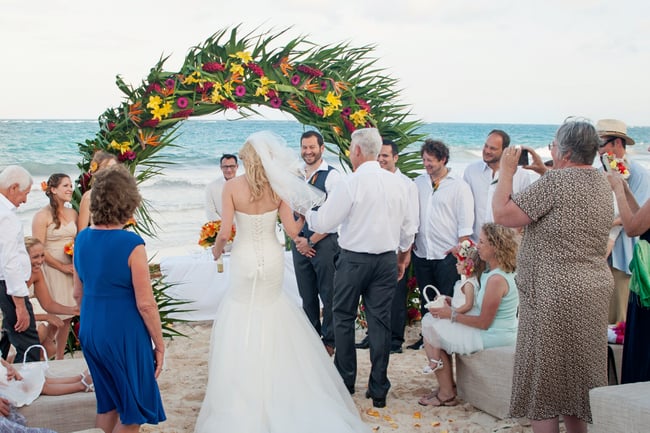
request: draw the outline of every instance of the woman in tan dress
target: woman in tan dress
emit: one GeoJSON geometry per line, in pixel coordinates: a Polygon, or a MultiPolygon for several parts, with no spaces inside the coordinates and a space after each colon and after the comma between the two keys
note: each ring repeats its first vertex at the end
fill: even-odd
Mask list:
{"type": "Polygon", "coordinates": [[[588,121],[568,119],[558,130],[550,147],[553,158],[553,169],[547,171],[538,155],[528,147],[534,159],[532,167],[543,176],[525,190],[512,196],[512,180],[521,152],[521,148],[509,148],[502,154],[500,179],[493,200],[494,222],[513,227],[525,227],[518,258],[516,283],[520,294],[520,313],[511,401],[511,416],[530,418],[534,433],[559,432],[559,416],[563,416],[567,433],[587,432],[587,422],[591,422],[589,389],[607,384],[606,341],[608,306],[613,283],[605,258],[608,235],[614,216],[612,194],[605,176],[592,165],[601,142],[595,128],[588,121]]]}
{"type": "MultiPolygon", "coordinates": [[[[53,299],[61,305],[70,306],[76,306],[73,296],[73,282],[72,277],[73,271],[72,256],[66,253],[66,244],[73,244],[77,231],[77,213],[74,209],[65,207],[65,203],[70,202],[73,191],[73,187],[70,177],[65,174],[53,174],[49,178],[45,187],[45,191],[50,203],[35,214],[32,223],[32,235],[41,241],[45,247],[45,263],[43,267],[43,273],[53,299]]],[[[55,337],[56,347],[55,359],[63,359],[72,315],[60,315],[63,325],[55,337]]]]}

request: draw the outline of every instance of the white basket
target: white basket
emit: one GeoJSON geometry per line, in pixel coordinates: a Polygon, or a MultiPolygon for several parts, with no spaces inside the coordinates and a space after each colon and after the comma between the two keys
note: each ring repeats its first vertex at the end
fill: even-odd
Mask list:
{"type": "Polygon", "coordinates": [[[442,308],[446,303],[445,297],[441,295],[439,291],[435,286],[431,285],[426,285],[422,291],[423,296],[426,302],[427,303],[423,306],[428,309],[431,308],[442,308]],[[436,293],[436,297],[432,300],[428,297],[427,292],[429,288],[433,289],[436,293]]]}

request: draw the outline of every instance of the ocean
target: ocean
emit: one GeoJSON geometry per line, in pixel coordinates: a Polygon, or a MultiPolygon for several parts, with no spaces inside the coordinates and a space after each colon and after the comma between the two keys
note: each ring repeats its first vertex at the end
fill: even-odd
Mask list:
{"type": "MultiPolygon", "coordinates": [[[[164,174],[149,180],[141,185],[141,194],[151,203],[154,218],[159,227],[157,238],[146,238],[148,254],[156,261],[163,257],[199,253],[203,249],[197,244],[200,227],[206,220],[204,209],[204,189],[209,182],[220,176],[219,157],[224,153],[236,153],[249,134],[261,130],[271,130],[282,136],[298,155],[300,135],[308,128],[294,121],[242,120],[235,121],[192,119],[181,124],[175,145],[160,152],[174,163],[164,170],[164,174]]],[[[23,222],[26,235],[31,234],[31,220],[36,211],[47,204],[47,199],[39,184],[54,172],[68,173],[74,181],[80,173],[77,164],[80,160],[77,144],[93,138],[99,127],[95,120],[0,120],[0,169],[11,164],[21,165],[30,171],[35,181],[27,202],[19,208],[18,213],[23,222]]],[[[429,137],[442,140],[450,146],[450,159],[448,165],[455,173],[461,173],[469,163],[481,158],[481,149],[489,131],[495,128],[502,129],[510,134],[512,143],[532,146],[546,159],[551,158],[547,147],[559,125],[429,123],[422,126],[421,132],[429,137]]],[[[650,154],[647,149],[650,142],[650,127],[630,127],[628,133],[638,143],[628,148],[629,155],[650,170],[650,154]]],[[[328,152],[325,157],[330,163],[338,164],[337,156],[328,152]]],[[[414,143],[409,150],[417,150],[420,144],[414,143]]]]}

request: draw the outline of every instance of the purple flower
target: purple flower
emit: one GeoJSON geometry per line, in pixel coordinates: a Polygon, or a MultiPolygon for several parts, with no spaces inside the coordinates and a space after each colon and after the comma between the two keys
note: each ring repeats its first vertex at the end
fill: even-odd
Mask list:
{"type": "Polygon", "coordinates": [[[344,116],[349,116],[351,113],[351,109],[349,107],[345,107],[342,111],[341,114],[344,116]]]}
{"type": "Polygon", "coordinates": [[[328,82],[324,80],[322,81],[321,81],[320,85],[322,90],[324,91],[326,90],[328,85],[327,83],[328,82]]]}
{"type": "Polygon", "coordinates": [[[172,78],[167,78],[169,79],[165,80],[165,86],[169,89],[171,89],[175,87],[175,80],[172,78]]]}
{"type": "Polygon", "coordinates": [[[246,93],[246,89],[244,86],[240,85],[236,87],[235,91],[235,95],[239,97],[241,97],[245,95],[246,93]]]}
{"type": "Polygon", "coordinates": [[[296,74],[297,75],[293,75],[291,79],[291,84],[294,86],[298,86],[296,85],[300,84],[300,76],[296,74]]]}
{"type": "Polygon", "coordinates": [[[186,108],[188,106],[189,102],[187,98],[185,97],[179,97],[176,102],[177,106],[182,109],[186,108]]]}
{"type": "Polygon", "coordinates": [[[278,96],[271,98],[269,102],[270,106],[277,109],[278,108],[280,108],[282,101],[278,96]]]}

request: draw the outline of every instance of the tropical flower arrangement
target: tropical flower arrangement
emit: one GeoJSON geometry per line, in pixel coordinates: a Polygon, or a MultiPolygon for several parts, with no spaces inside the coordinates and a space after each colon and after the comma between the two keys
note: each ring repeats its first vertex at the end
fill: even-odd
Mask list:
{"type": "Polygon", "coordinates": [[[607,171],[614,170],[618,171],[624,179],[629,179],[630,173],[626,165],[626,162],[624,158],[616,158],[613,152],[608,152],[601,155],[602,161],[604,166],[607,171]]]}
{"type": "Polygon", "coordinates": [[[468,277],[472,275],[476,269],[474,261],[471,256],[476,256],[477,247],[475,243],[470,239],[466,239],[468,240],[464,240],[459,244],[457,253],[455,253],[456,258],[462,265],[462,271],[464,276],[468,277]]]}
{"type": "MultiPolygon", "coordinates": [[[[221,228],[221,220],[216,220],[214,221],[210,221],[205,223],[201,228],[198,244],[205,248],[212,246],[216,242],[216,237],[221,228]]],[[[236,229],[233,223],[231,230],[231,234],[228,242],[232,242],[236,234],[236,229]]]]}
{"type": "MultiPolygon", "coordinates": [[[[113,153],[127,166],[140,182],[160,173],[168,162],[158,153],[167,146],[173,146],[178,126],[187,118],[231,110],[244,117],[257,112],[254,107],[262,105],[288,113],[300,122],[318,129],[322,133],[329,150],[337,154],[344,165],[351,166],[346,152],[349,148],[350,134],[357,128],[376,126],[383,136],[396,142],[401,150],[424,137],[415,131],[421,126],[420,120],[409,120],[410,114],[399,101],[399,91],[394,89],[398,81],[383,74],[371,56],[374,46],[356,48],[344,43],[322,47],[301,37],[286,41],[286,30],[238,36],[238,27],[220,30],[202,44],[190,49],[179,71],[167,71],[162,68],[167,58],[161,58],[138,88],[126,84],[118,75],[117,86],[125,95],[125,100],[119,107],[107,109],[99,118],[99,131],[96,136],[78,145],[83,159],[78,165],[82,173],[77,183],[72,205],[77,207],[82,194],[88,189],[93,170],[91,159],[97,149],[113,153]]],[[[414,177],[422,166],[416,151],[400,153],[398,164],[403,173],[414,177]]],[[[154,236],[156,227],[148,211],[146,200],[139,210],[137,232],[154,236]]]]}
{"type": "Polygon", "coordinates": [[[69,256],[73,256],[74,252],[74,240],[71,240],[64,245],[63,249],[65,254],[69,256]]]}

